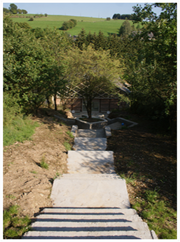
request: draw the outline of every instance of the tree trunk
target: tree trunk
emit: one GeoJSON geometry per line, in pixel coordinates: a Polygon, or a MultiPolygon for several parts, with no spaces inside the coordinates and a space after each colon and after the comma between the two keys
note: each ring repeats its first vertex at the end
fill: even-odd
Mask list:
{"type": "Polygon", "coordinates": [[[48,105],[48,108],[52,107],[51,106],[51,102],[49,101],[49,97],[46,97],[48,105]]]}
{"type": "Polygon", "coordinates": [[[56,93],[54,96],[54,105],[56,112],[57,110],[56,97],[56,93]]]}
{"type": "Polygon", "coordinates": [[[91,108],[92,104],[92,101],[88,101],[87,104],[87,108],[88,118],[91,118],[92,112],[91,108]]]}

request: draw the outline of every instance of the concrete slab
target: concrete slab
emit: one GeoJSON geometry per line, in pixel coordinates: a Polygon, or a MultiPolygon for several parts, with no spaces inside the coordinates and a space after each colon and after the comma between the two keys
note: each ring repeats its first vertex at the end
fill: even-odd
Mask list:
{"type": "Polygon", "coordinates": [[[112,135],[111,132],[111,127],[110,126],[106,126],[105,129],[105,131],[106,137],[110,137],[112,135]]]}
{"type": "Polygon", "coordinates": [[[114,166],[113,151],[68,151],[68,165],[67,163],[68,169],[68,173],[74,174],[75,173],[83,174],[94,173],[114,173],[114,166]]]}
{"type": "Polygon", "coordinates": [[[122,128],[122,126],[120,122],[117,122],[113,123],[107,126],[108,127],[109,127],[113,130],[118,130],[122,128]]]}
{"type": "Polygon", "coordinates": [[[96,130],[82,129],[78,129],[77,136],[77,137],[81,137],[94,138],[104,138],[106,137],[105,130],[103,129],[96,130]]]}
{"type": "Polygon", "coordinates": [[[92,138],[80,137],[76,137],[74,140],[74,144],[73,149],[78,151],[79,150],[92,150],[90,151],[97,150],[106,150],[107,146],[107,139],[105,138],[92,138]]]}
{"type": "Polygon", "coordinates": [[[75,138],[77,136],[78,126],[76,125],[72,125],[71,133],[72,133],[75,138]]]}
{"type": "Polygon", "coordinates": [[[126,208],[130,208],[130,204],[127,191],[125,179],[115,179],[107,180],[103,179],[95,180],[89,176],[88,179],[80,180],[82,179],[56,179],[54,182],[52,191],[51,196],[52,201],[53,199],[53,207],[111,207],[126,208]]]}

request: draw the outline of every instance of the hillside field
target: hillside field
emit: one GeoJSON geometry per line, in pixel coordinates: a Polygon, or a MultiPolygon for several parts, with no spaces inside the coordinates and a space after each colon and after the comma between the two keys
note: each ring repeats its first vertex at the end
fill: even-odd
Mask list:
{"type": "Polygon", "coordinates": [[[11,19],[15,22],[26,22],[33,28],[39,27],[40,28],[47,28],[45,27],[52,28],[61,28],[64,21],[69,21],[67,20],[73,19],[77,20],[77,25],[73,28],[67,31],[69,34],[74,35],[78,35],[83,28],[85,30],[87,34],[90,32],[93,34],[94,32],[99,33],[100,29],[102,31],[105,36],[107,36],[112,33],[113,33],[117,34],[119,29],[124,21],[125,20],[113,20],[107,21],[106,19],[102,18],[81,17],[71,16],[54,15],[50,15],[46,17],[36,18],[34,18],[34,21],[29,21],[29,18],[26,17],[28,16],[30,17],[35,15],[32,14],[28,14],[23,17],[18,18],[18,17],[11,19]]]}

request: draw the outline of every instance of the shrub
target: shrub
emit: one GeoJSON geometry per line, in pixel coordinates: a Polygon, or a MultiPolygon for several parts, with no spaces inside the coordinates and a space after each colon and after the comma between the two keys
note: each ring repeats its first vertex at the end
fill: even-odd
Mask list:
{"type": "Polygon", "coordinates": [[[34,21],[34,18],[32,17],[28,20],[30,21],[34,21]]]}
{"type": "Polygon", "coordinates": [[[70,21],[74,23],[74,27],[73,25],[74,28],[77,24],[77,20],[73,19],[70,19],[70,21]]]}
{"type": "Polygon", "coordinates": [[[4,210],[3,215],[3,238],[6,239],[20,239],[23,234],[29,230],[29,226],[31,222],[31,221],[27,216],[23,218],[19,216],[18,206],[14,205],[10,207],[8,208],[10,209],[4,210]]]}
{"type": "Polygon", "coordinates": [[[107,17],[106,20],[109,21],[112,19],[109,17],[107,17]]]}

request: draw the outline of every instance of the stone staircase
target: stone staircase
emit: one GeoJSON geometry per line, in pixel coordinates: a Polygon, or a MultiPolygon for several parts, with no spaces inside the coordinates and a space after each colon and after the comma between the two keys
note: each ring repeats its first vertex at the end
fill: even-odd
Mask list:
{"type": "MultiPolygon", "coordinates": [[[[76,126],[74,130],[75,141],[74,139],[74,150],[68,152],[68,170],[69,174],[65,174],[54,181],[51,196],[53,203],[53,208],[44,208],[42,212],[36,217],[36,221],[32,225],[32,230],[23,235],[23,239],[158,239],[154,231],[150,231],[146,223],[140,218],[135,210],[130,208],[130,204],[125,180],[120,178],[114,171],[113,160],[113,151],[106,151],[106,133],[104,129],[100,130],[78,130],[76,126]]],[[[108,137],[110,132],[108,128],[108,137]]]]}

